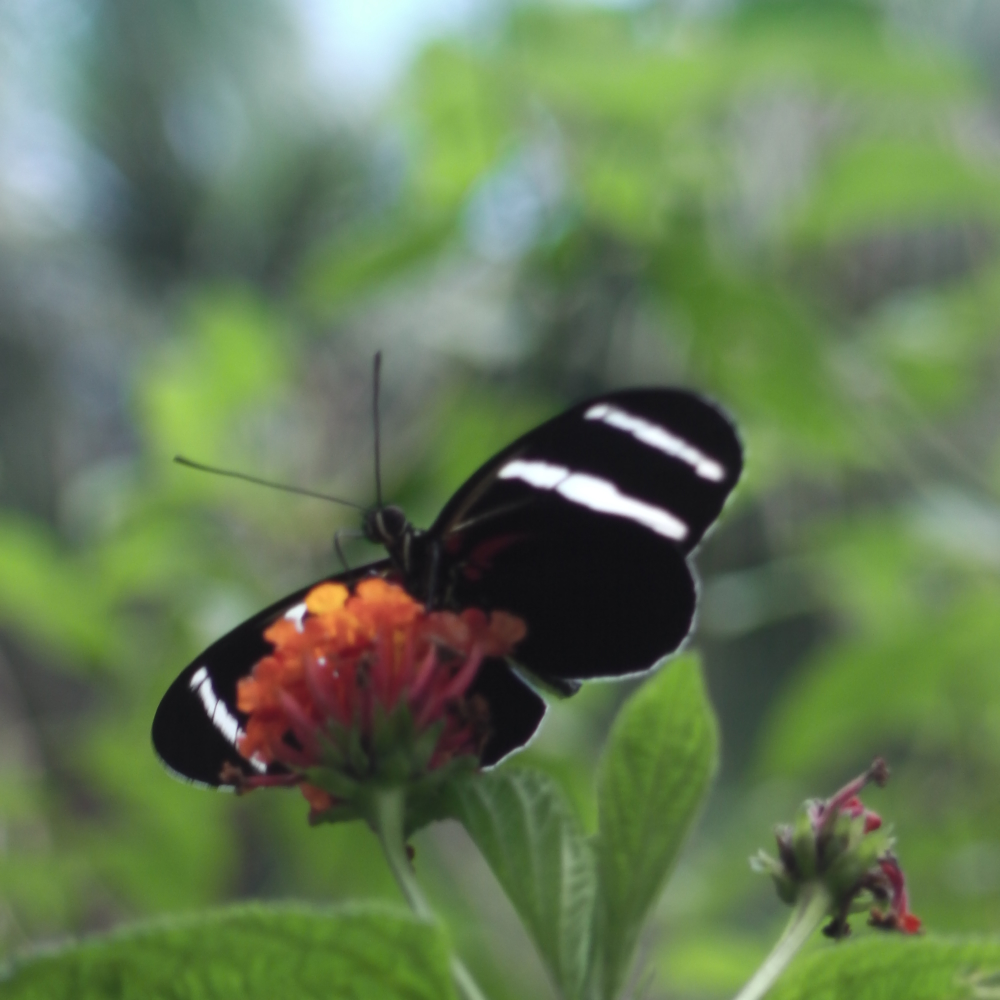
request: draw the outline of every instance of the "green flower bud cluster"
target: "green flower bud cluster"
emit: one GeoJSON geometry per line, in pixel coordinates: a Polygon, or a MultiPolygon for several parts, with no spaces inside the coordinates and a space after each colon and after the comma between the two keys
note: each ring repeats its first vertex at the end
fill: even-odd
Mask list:
{"type": "Polygon", "coordinates": [[[831,920],[823,932],[839,939],[850,933],[848,918],[850,914],[868,909],[871,913],[870,924],[914,934],[920,927],[920,920],[909,912],[903,876],[893,852],[894,839],[878,815],[863,805],[858,795],[867,784],[885,785],[889,770],[882,758],[877,758],[869,769],[827,800],[811,799],[804,803],[793,824],[776,828],[778,858],[761,851],[750,860],[754,870],[771,876],[781,899],[789,905],[796,905],[806,887],[822,886],[831,902],[829,912],[831,920]]]}

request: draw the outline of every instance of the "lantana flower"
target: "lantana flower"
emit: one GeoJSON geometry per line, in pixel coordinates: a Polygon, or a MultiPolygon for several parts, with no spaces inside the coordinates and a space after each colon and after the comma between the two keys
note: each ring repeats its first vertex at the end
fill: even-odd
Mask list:
{"type": "Polygon", "coordinates": [[[871,783],[884,787],[889,775],[888,766],[878,757],[870,768],[826,800],[809,800],[804,804],[794,824],[779,826],[776,831],[778,859],[761,852],[751,861],[756,870],[772,875],[781,899],[794,906],[806,890],[821,887],[828,899],[827,915],[831,918],[823,933],[838,940],[850,933],[848,917],[860,909],[870,908],[870,925],[909,934],[919,932],[922,922],[910,911],[905,879],[893,850],[893,839],[885,829],[879,815],[863,805],[858,793],[871,783]]]}
{"type": "Polygon", "coordinates": [[[501,611],[429,611],[396,584],[375,576],[358,583],[353,590],[336,581],[319,584],[307,594],[300,615],[279,619],[263,633],[273,648],[237,686],[237,707],[248,717],[236,748],[251,768],[225,767],[221,779],[241,791],[270,786],[298,786],[311,806],[311,820],[335,819],[352,810],[372,787],[412,786],[439,779],[457,769],[492,763],[528,739],[544,715],[544,702],[496,661],[510,654],[527,631],[521,619],[501,611]]]}

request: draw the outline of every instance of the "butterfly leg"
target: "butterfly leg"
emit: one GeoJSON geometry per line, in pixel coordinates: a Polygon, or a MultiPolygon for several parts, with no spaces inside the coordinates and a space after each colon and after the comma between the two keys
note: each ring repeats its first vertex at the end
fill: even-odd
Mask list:
{"type": "Polygon", "coordinates": [[[349,571],[350,567],[344,555],[341,543],[341,537],[360,537],[362,533],[354,529],[338,529],[334,535],[334,547],[338,558],[344,571],[349,571]]]}

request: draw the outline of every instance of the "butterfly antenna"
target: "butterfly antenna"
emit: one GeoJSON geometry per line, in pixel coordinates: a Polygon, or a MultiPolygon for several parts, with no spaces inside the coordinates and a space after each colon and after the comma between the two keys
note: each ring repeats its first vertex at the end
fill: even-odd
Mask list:
{"type": "Polygon", "coordinates": [[[381,351],[376,351],[374,358],[373,387],[373,414],[376,500],[377,510],[383,507],[381,484],[380,441],[380,388],[382,355],[381,351]]]}
{"type": "Polygon", "coordinates": [[[240,472],[212,466],[197,462],[177,454],[174,458],[175,463],[200,471],[242,480],[258,485],[291,493],[329,501],[363,511],[365,508],[360,504],[327,494],[268,480],[240,472]]]}

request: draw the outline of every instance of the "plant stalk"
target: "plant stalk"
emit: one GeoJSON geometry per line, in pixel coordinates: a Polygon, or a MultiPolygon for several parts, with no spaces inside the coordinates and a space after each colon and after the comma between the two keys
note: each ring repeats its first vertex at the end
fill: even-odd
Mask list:
{"type": "Polygon", "coordinates": [[[813,882],[804,885],[785,930],[766,959],[739,993],[734,1000],[760,1000],[769,990],[809,937],[826,920],[831,902],[831,896],[821,884],[813,882]]]}
{"type": "MultiPolygon", "coordinates": [[[[404,798],[402,790],[396,789],[378,792],[373,800],[372,821],[390,869],[405,899],[416,916],[422,920],[434,922],[436,918],[414,875],[406,850],[403,832],[404,798]]],[[[452,954],[450,963],[452,975],[463,1000],[486,1000],[485,996],[465,965],[457,955],[452,954]]]]}

